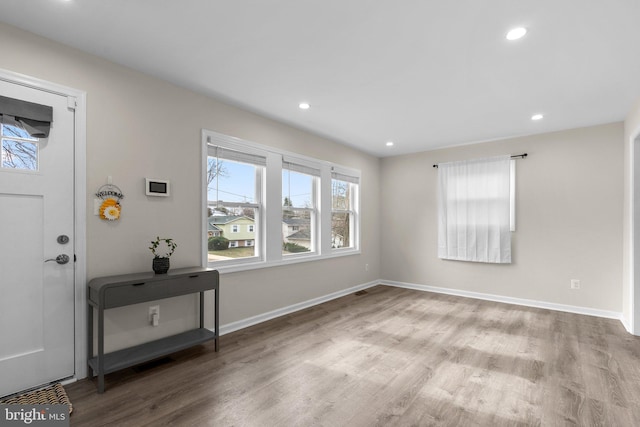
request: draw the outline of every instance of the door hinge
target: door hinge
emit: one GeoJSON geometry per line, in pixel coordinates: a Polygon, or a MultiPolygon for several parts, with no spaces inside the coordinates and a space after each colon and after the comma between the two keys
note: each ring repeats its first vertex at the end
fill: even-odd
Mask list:
{"type": "Polygon", "coordinates": [[[78,98],[69,96],[67,97],[68,101],[68,108],[75,110],[75,109],[77,106],[77,99],[78,98]]]}

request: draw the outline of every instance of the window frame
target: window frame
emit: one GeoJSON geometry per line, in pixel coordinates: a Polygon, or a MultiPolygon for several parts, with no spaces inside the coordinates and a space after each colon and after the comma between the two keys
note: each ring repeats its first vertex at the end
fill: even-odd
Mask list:
{"type": "MultiPolygon", "coordinates": [[[[291,156],[283,156],[283,165],[280,172],[281,176],[287,171],[302,174],[311,178],[311,195],[310,197],[311,207],[300,207],[292,206],[288,209],[293,212],[308,212],[310,220],[310,246],[309,251],[304,252],[283,254],[283,258],[301,258],[310,256],[319,252],[319,234],[319,208],[320,202],[318,198],[319,191],[321,170],[317,165],[301,159],[292,158],[291,156]]],[[[283,218],[285,210],[284,203],[285,194],[281,193],[281,218],[283,218]]],[[[296,232],[300,231],[300,226],[292,226],[291,229],[296,232]]],[[[281,234],[281,246],[285,243],[285,236],[281,234]]]]}
{"type": "MultiPolygon", "coordinates": [[[[360,177],[352,174],[349,170],[334,166],[332,169],[330,185],[331,187],[331,202],[330,206],[331,220],[334,213],[338,214],[343,213],[350,214],[349,240],[354,244],[346,247],[331,248],[332,252],[338,254],[344,252],[348,252],[352,250],[359,250],[360,232],[359,203],[360,177]],[[349,186],[349,209],[333,209],[333,180],[347,182],[349,186]]],[[[331,234],[333,230],[333,226],[331,226],[331,234]]]]}
{"type": "MultiPolygon", "coordinates": [[[[208,262],[208,238],[204,239],[202,266],[211,267],[215,263],[215,268],[219,270],[225,266],[250,265],[263,262],[265,257],[264,247],[260,243],[264,241],[264,184],[266,167],[261,165],[253,164],[249,161],[245,162],[241,160],[230,160],[235,162],[253,165],[255,169],[255,189],[254,202],[224,202],[224,207],[231,208],[254,209],[254,231],[256,225],[258,231],[254,233],[254,256],[208,262]]],[[[203,131],[203,168],[202,172],[203,182],[203,208],[204,226],[207,227],[208,219],[208,208],[213,208],[218,201],[208,201],[208,187],[207,178],[208,158],[216,155],[215,146],[237,153],[245,154],[249,157],[266,158],[268,153],[255,147],[245,147],[238,139],[215,133],[206,137],[203,131]]],[[[230,234],[241,233],[241,224],[232,224],[230,230],[230,234]],[[232,230],[237,227],[236,231],[232,230]]],[[[238,239],[230,239],[230,248],[240,247],[238,239]],[[232,242],[236,244],[232,246],[232,242]]]]}
{"type": "Polygon", "coordinates": [[[352,168],[263,145],[204,129],[202,129],[202,222],[203,226],[202,239],[202,265],[223,272],[240,271],[360,254],[360,199],[361,171],[352,168]],[[210,154],[210,146],[216,146],[244,153],[266,156],[266,165],[262,169],[260,197],[256,209],[256,227],[254,246],[259,256],[229,260],[208,262],[207,233],[207,210],[209,206],[207,198],[207,159],[210,154]],[[282,254],[283,237],[282,233],[283,203],[282,184],[283,166],[286,162],[299,164],[319,170],[319,176],[314,176],[315,223],[312,227],[315,234],[315,251],[287,254],[282,254]],[[357,181],[352,195],[353,225],[353,243],[351,247],[331,249],[331,204],[332,200],[331,189],[332,176],[336,171],[357,181]]]}

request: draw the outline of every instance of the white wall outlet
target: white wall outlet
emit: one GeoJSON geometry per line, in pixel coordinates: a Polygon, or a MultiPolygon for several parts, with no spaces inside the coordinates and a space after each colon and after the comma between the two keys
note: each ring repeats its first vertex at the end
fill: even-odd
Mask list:
{"type": "Polygon", "coordinates": [[[150,306],[149,309],[149,322],[154,326],[158,326],[159,322],[159,305],[155,305],[157,306],[150,306]]]}
{"type": "Polygon", "coordinates": [[[579,289],[581,288],[581,284],[579,279],[571,279],[570,284],[570,288],[573,289],[579,289]]]}
{"type": "Polygon", "coordinates": [[[369,264],[365,264],[365,271],[369,271],[369,264]]]}

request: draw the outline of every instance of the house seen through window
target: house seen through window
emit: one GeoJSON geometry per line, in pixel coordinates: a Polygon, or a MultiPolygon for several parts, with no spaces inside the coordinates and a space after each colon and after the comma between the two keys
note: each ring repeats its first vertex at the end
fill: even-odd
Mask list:
{"type": "Polygon", "coordinates": [[[263,167],[263,160],[229,150],[215,149],[207,160],[207,194],[208,202],[207,206],[208,214],[207,226],[208,240],[208,261],[215,261],[234,260],[248,258],[259,258],[258,247],[256,243],[257,236],[258,220],[260,213],[260,184],[263,167]]]}
{"type": "Polygon", "coordinates": [[[333,249],[353,247],[355,236],[355,217],[355,201],[354,199],[357,186],[357,182],[349,182],[347,177],[341,177],[334,173],[331,186],[332,192],[332,210],[331,214],[332,238],[331,244],[333,249]]]}
{"type": "Polygon", "coordinates": [[[349,255],[359,252],[359,207],[358,194],[360,171],[268,147],[209,131],[202,131],[206,154],[205,174],[206,196],[206,231],[203,257],[212,268],[257,268],[274,264],[309,261],[318,258],[349,255]]]}
{"type": "Polygon", "coordinates": [[[315,251],[315,223],[316,219],[315,204],[315,191],[316,177],[311,175],[293,170],[292,164],[284,162],[282,173],[282,227],[283,255],[315,251]]]}

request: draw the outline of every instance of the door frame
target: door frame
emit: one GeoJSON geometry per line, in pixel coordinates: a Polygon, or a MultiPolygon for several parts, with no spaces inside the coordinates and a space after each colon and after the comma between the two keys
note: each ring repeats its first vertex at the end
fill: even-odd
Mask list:
{"type": "Polygon", "coordinates": [[[74,375],[71,379],[81,379],[87,376],[86,351],[87,324],[86,319],[87,308],[86,303],[86,174],[86,92],[22,74],[0,68],[0,80],[38,90],[69,97],[74,97],[76,101],[74,123],[74,226],[75,246],[74,303],[74,325],[75,329],[74,344],[74,375]]]}
{"type": "Polygon", "coordinates": [[[640,335],[640,218],[636,219],[636,215],[640,214],[635,204],[640,204],[640,185],[640,126],[630,134],[630,139],[629,143],[630,149],[630,159],[628,160],[630,168],[630,201],[629,205],[630,213],[630,224],[629,267],[629,317],[625,326],[630,333],[634,335],[640,335]]]}

